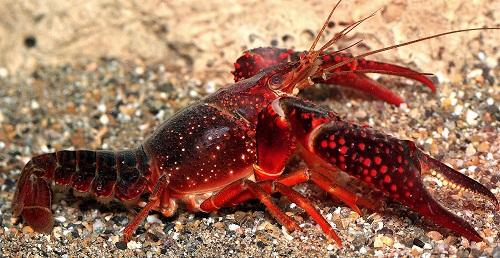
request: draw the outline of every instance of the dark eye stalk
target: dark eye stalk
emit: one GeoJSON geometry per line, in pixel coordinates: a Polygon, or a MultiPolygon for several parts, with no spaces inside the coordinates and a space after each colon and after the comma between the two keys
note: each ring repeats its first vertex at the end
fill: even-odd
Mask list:
{"type": "Polygon", "coordinates": [[[268,79],[268,84],[271,89],[277,89],[281,88],[283,81],[283,76],[280,74],[273,74],[269,80],[268,79]]]}

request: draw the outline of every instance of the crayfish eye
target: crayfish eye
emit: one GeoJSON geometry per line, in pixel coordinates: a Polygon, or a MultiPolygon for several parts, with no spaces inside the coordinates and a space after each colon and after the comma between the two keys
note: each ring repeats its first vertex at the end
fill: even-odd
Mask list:
{"type": "Polygon", "coordinates": [[[277,89],[281,88],[283,81],[283,76],[280,74],[273,74],[269,80],[268,79],[268,84],[271,89],[277,89]]]}

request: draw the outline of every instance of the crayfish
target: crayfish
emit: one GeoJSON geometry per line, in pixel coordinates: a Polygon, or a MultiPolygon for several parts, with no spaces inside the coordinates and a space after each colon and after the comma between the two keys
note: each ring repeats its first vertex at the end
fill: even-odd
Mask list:
{"type": "Polygon", "coordinates": [[[366,56],[431,38],[473,29],[448,32],[369,52],[356,56],[329,49],[332,45],[369,17],[353,23],[332,38],[317,51],[316,46],[335,8],[333,8],[327,20],[308,51],[301,52],[275,48],[259,48],[247,51],[236,61],[234,75],[236,82],[185,108],[160,125],[144,143],[134,149],[119,151],[92,150],[60,151],[40,155],[31,159],[22,170],[13,201],[13,216],[22,216],[24,222],[40,232],[50,232],[53,225],[51,183],[70,187],[76,192],[90,193],[98,198],[113,198],[123,202],[138,204],[147,195],[141,210],[124,230],[124,239],[128,240],[149,212],[154,210],[168,217],[175,213],[180,202],[191,211],[211,212],[222,207],[233,206],[250,199],[257,199],[264,204],[272,216],[289,231],[300,229],[298,222],[283,212],[272,200],[271,194],[280,193],[303,209],[322,229],[327,236],[341,245],[341,239],[311,201],[292,187],[309,181],[358,212],[360,206],[371,207],[371,201],[351,191],[334,180],[339,170],[376,189],[434,222],[474,241],[482,241],[481,237],[469,223],[442,207],[427,191],[422,179],[423,175],[433,176],[452,189],[476,193],[491,199],[497,211],[500,207],[496,196],[484,186],[421,151],[412,141],[397,139],[365,126],[342,120],[336,113],[296,96],[299,91],[317,83],[339,85],[367,92],[393,105],[400,105],[404,100],[369,77],[365,73],[377,73],[401,76],[418,81],[435,91],[435,85],[426,75],[405,67],[365,59],[366,56]],[[295,154],[303,160],[308,167],[285,173],[286,164],[295,154]]]}

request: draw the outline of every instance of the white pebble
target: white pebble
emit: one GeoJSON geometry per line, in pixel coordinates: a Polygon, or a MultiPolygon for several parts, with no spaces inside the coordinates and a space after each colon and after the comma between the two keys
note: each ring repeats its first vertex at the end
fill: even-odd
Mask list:
{"type": "Polygon", "coordinates": [[[109,123],[109,119],[107,115],[105,114],[104,114],[100,117],[99,121],[104,125],[107,125],[109,123]]]}
{"type": "Polygon", "coordinates": [[[106,111],[106,107],[104,103],[100,103],[97,108],[100,113],[101,111],[101,113],[106,111]]]}
{"type": "Polygon", "coordinates": [[[367,252],[366,248],[365,247],[361,247],[359,250],[359,253],[364,254],[368,253],[367,252]]]}
{"type": "Polygon", "coordinates": [[[144,72],[144,68],[142,67],[136,67],[135,71],[134,72],[139,75],[142,75],[144,72]]]}
{"type": "Polygon", "coordinates": [[[444,128],[441,134],[443,135],[441,136],[445,139],[447,139],[449,135],[449,130],[446,128],[444,128]]]}
{"type": "Polygon", "coordinates": [[[332,244],[328,244],[327,246],[327,250],[330,251],[331,251],[335,248],[334,247],[332,244]]]}
{"type": "Polygon", "coordinates": [[[482,51],[480,51],[477,56],[478,56],[478,57],[482,62],[486,57],[486,56],[484,52],[482,51]]]}
{"type": "Polygon", "coordinates": [[[2,67],[0,67],[0,78],[6,78],[8,75],[8,70],[6,68],[2,67]]]}
{"type": "Polygon", "coordinates": [[[486,60],[486,64],[489,68],[493,69],[493,68],[497,67],[498,63],[496,58],[492,57],[487,57],[486,60]]]}
{"type": "Polygon", "coordinates": [[[194,90],[190,90],[189,92],[189,96],[193,98],[196,97],[198,97],[198,92],[197,92],[194,90]]]}
{"type": "Polygon", "coordinates": [[[229,230],[234,231],[240,228],[240,226],[235,224],[231,224],[228,226],[229,230]]]}
{"type": "Polygon", "coordinates": [[[463,106],[462,105],[459,105],[455,106],[455,108],[453,114],[457,116],[458,116],[462,113],[463,109],[463,106]]]}
{"type": "Polygon", "coordinates": [[[34,100],[32,100],[31,103],[31,108],[34,109],[38,109],[40,107],[38,102],[34,100]]]}
{"type": "Polygon", "coordinates": [[[149,215],[146,219],[148,223],[156,223],[161,224],[161,221],[156,214],[154,215],[149,215]]]}
{"type": "Polygon", "coordinates": [[[494,103],[494,101],[492,97],[489,97],[486,101],[487,104],[489,105],[493,105],[494,103]]]}
{"type": "Polygon", "coordinates": [[[404,249],[405,247],[406,246],[398,242],[397,242],[395,243],[394,243],[393,247],[397,249],[404,249]]]}
{"type": "Polygon", "coordinates": [[[471,110],[467,110],[466,117],[466,122],[470,125],[477,125],[476,117],[477,118],[478,118],[479,114],[471,110]]]}
{"type": "Polygon", "coordinates": [[[467,74],[467,78],[469,79],[477,77],[481,75],[482,75],[482,70],[480,69],[475,69],[471,71],[467,74]]]}
{"type": "Polygon", "coordinates": [[[97,219],[93,224],[93,231],[97,231],[101,230],[104,226],[104,225],[100,219],[97,219]]]}
{"type": "Polygon", "coordinates": [[[127,248],[130,249],[134,250],[135,249],[140,249],[142,246],[143,245],[139,242],[133,241],[131,241],[127,243],[127,248]]]}
{"type": "Polygon", "coordinates": [[[471,156],[475,154],[476,152],[476,150],[472,144],[469,144],[466,149],[466,153],[464,153],[468,156],[471,156]]]}
{"type": "Polygon", "coordinates": [[[59,217],[55,217],[55,220],[62,223],[66,222],[66,218],[62,216],[57,216],[59,217]]]}
{"type": "Polygon", "coordinates": [[[206,93],[210,94],[215,92],[216,88],[215,86],[215,82],[214,81],[210,81],[208,82],[207,82],[205,86],[206,92],[206,93]]]}
{"type": "Polygon", "coordinates": [[[475,171],[477,168],[477,166],[469,166],[468,169],[468,171],[472,172],[476,172],[475,171]]]}

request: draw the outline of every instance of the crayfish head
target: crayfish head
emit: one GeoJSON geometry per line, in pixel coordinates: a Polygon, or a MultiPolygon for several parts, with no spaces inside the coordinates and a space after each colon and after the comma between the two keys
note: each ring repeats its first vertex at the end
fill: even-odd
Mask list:
{"type": "Polygon", "coordinates": [[[285,68],[275,74],[269,78],[268,85],[271,90],[284,92],[285,93],[296,95],[298,92],[298,90],[308,87],[314,84],[312,78],[319,70],[322,62],[317,58],[319,53],[313,51],[303,56],[299,61],[286,64],[285,68]]]}

